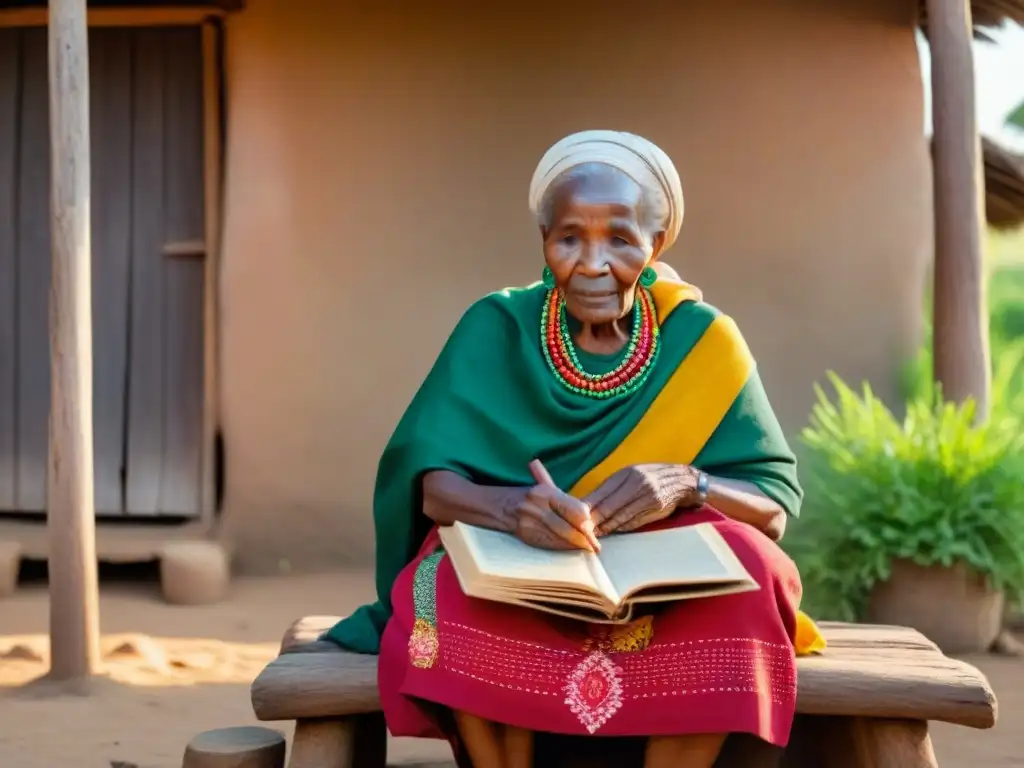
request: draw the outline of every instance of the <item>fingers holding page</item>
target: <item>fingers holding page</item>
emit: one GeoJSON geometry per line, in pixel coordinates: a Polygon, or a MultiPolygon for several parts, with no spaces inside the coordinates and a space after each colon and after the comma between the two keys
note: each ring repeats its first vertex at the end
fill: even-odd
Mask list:
{"type": "Polygon", "coordinates": [[[589,504],[561,490],[557,487],[543,463],[535,459],[529,463],[530,472],[537,484],[532,491],[540,497],[539,501],[583,535],[589,544],[586,548],[597,553],[600,549],[589,504]]]}

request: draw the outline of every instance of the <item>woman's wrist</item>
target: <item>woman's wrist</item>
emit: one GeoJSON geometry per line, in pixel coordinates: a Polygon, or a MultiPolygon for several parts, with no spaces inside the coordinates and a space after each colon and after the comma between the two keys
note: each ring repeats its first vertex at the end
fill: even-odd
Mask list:
{"type": "Polygon", "coordinates": [[[478,485],[456,473],[448,471],[435,471],[423,476],[423,510],[427,517],[442,526],[460,522],[510,533],[516,529],[516,511],[527,489],[512,487],[502,487],[478,485]]]}
{"type": "Polygon", "coordinates": [[[671,465],[671,477],[667,479],[671,497],[674,506],[679,509],[690,509],[700,507],[706,502],[710,487],[710,480],[708,475],[697,468],[687,465],[671,465]]]}

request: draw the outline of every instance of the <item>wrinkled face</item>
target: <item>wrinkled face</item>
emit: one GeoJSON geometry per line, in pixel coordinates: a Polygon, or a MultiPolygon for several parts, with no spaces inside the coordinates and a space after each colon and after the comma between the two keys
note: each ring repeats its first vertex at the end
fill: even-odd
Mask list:
{"type": "Polygon", "coordinates": [[[600,164],[589,164],[575,169],[552,190],[549,223],[542,227],[545,260],[565,298],[567,312],[583,323],[606,323],[619,319],[632,310],[637,282],[644,267],[658,255],[665,235],[646,221],[642,189],[635,181],[617,170],[600,164]]]}

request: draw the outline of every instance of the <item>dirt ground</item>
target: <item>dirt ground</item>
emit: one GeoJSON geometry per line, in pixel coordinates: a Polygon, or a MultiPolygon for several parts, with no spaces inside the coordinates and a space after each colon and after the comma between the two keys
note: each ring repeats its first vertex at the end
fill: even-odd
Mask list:
{"type": "MultiPolygon", "coordinates": [[[[180,768],[183,749],[193,734],[212,728],[256,723],[249,702],[249,685],[264,665],[276,655],[282,633],[291,621],[302,615],[350,612],[373,593],[371,573],[342,573],[310,576],[298,575],[235,581],[230,599],[218,606],[174,607],[162,603],[155,577],[145,580],[135,573],[129,583],[122,572],[116,580],[103,579],[101,593],[101,619],[104,653],[110,678],[89,697],[39,695],[20,687],[46,670],[48,607],[45,583],[27,583],[13,597],[0,601],[0,768],[109,768],[118,761],[141,768],[180,768]]],[[[442,743],[395,740],[388,751],[395,763],[446,758],[448,749],[442,743]]],[[[290,740],[289,724],[269,724],[283,729],[290,740]]]]}
{"type": "MultiPolygon", "coordinates": [[[[297,616],[348,612],[372,593],[370,573],[340,573],[239,580],[229,601],[217,606],[176,608],[161,603],[155,581],[104,581],[101,602],[104,649],[110,678],[89,697],[44,695],[20,687],[45,671],[48,612],[45,585],[30,583],[0,605],[0,766],[14,768],[109,768],[118,761],[141,768],[179,768],[182,752],[191,736],[205,729],[254,722],[248,699],[248,683],[275,654],[283,629],[297,616]]],[[[933,729],[936,748],[942,768],[1007,768],[1024,765],[1024,660],[983,657],[972,659],[992,680],[1000,701],[1000,720],[995,730],[982,732],[939,725],[933,729]]],[[[392,763],[444,759],[445,747],[438,743],[396,739],[390,750],[392,763]]]]}

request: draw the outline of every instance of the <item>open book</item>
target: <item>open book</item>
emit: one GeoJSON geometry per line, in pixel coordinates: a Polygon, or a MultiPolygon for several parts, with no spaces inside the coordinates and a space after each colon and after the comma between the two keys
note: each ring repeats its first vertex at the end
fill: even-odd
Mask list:
{"type": "Polygon", "coordinates": [[[758,586],[714,527],[708,523],[662,530],[612,535],[601,539],[602,548],[599,555],[583,551],[552,551],[531,547],[512,535],[457,522],[439,532],[465,595],[528,607],[584,621],[602,623],[625,623],[632,619],[634,604],[663,602],[757,590],[758,586]]]}

